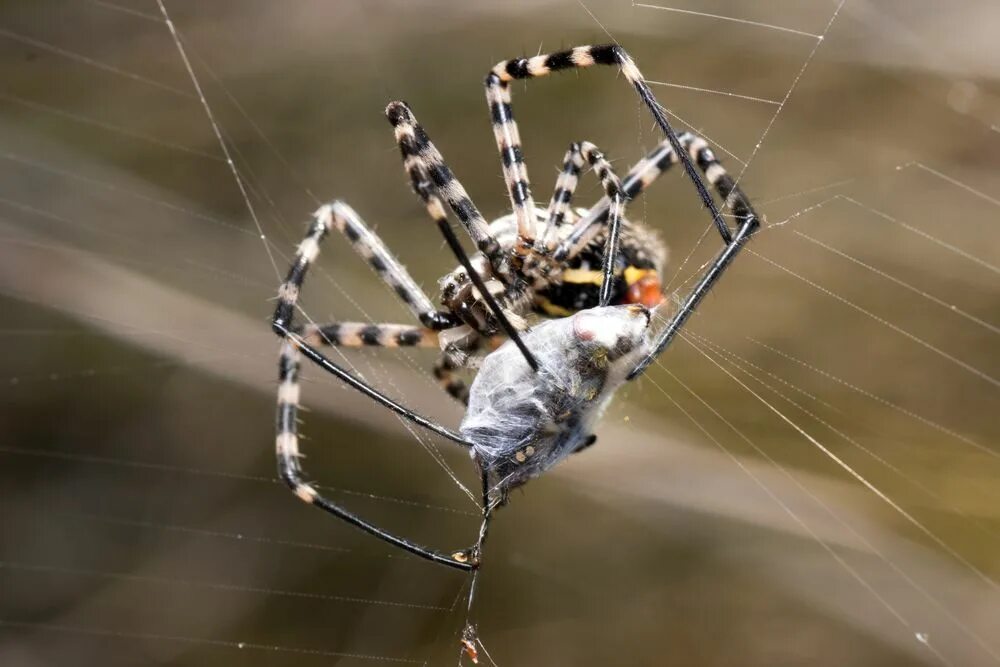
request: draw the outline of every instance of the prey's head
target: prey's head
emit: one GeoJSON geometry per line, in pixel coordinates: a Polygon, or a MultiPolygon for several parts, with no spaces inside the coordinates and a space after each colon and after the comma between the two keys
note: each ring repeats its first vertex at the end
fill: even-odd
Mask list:
{"type": "Polygon", "coordinates": [[[613,365],[630,361],[644,353],[648,347],[648,335],[651,319],[651,310],[640,304],[625,305],[591,308],[577,312],[571,317],[573,334],[580,348],[596,359],[602,359],[613,365]]]}

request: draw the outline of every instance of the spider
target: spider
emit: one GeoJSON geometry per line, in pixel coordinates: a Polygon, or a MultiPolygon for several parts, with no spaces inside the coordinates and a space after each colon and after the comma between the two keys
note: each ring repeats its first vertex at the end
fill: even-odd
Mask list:
{"type": "Polygon", "coordinates": [[[499,62],[485,78],[486,95],[513,212],[488,224],[405,103],[392,101],[386,109],[411,184],[460,264],[441,279],[441,309],[437,308],[388,249],[348,204],[338,200],[319,208],[280,290],[271,328],[284,340],[280,355],[276,445],[279,475],[299,498],[395,546],[442,565],[476,571],[492,508],[506,502],[508,492],[596,441],[591,429],[618,385],[639,376],[667,346],[760,223],[748,199],[723,168],[704,139],[690,133],[675,134],[631,57],[619,45],[583,46],[550,54],[499,62]],[[414,423],[468,449],[482,474],[483,522],[476,546],[449,553],[433,550],[386,531],[326,498],[304,478],[297,435],[301,354],[361,393],[414,423]],[[546,211],[534,206],[510,98],[510,82],[593,65],[616,66],[640,96],[667,138],[620,179],[599,149],[588,141],[571,144],[546,211]],[[663,330],[651,338],[649,312],[664,300],[659,278],[666,250],[651,229],[624,218],[624,208],[674,163],[680,163],[692,181],[725,245],[681,303],[663,330]],[[318,255],[320,243],[333,227],[344,234],[358,252],[413,313],[421,325],[345,323],[298,325],[292,317],[307,271],[318,255]],[[322,346],[438,347],[442,351],[433,369],[447,393],[468,405],[459,433],[419,415],[330,360],[318,348],[322,346]],[[589,209],[573,209],[571,203],[580,173],[589,164],[602,183],[604,197],[589,209]],[[447,220],[446,203],[477,248],[472,257],[466,254],[447,220]],[[490,348],[470,388],[456,376],[458,369],[472,366],[473,353],[490,348]],[[697,171],[701,171],[738,222],[734,232],[724,220],[697,171]],[[556,317],[529,328],[526,316],[556,317]]]}

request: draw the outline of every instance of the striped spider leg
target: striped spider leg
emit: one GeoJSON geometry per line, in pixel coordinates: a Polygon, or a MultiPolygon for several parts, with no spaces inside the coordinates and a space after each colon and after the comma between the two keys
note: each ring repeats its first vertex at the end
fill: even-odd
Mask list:
{"type": "MultiPolygon", "coordinates": [[[[600,290],[598,300],[598,306],[608,306],[612,297],[612,288],[618,253],[622,220],[626,199],[622,184],[613,167],[596,146],[588,141],[571,145],[570,149],[569,160],[575,164],[577,160],[588,162],[599,179],[609,201],[609,208],[606,239],[603,254],[600,290]]],[[[549,236],[553,226],[553,221],[550,217],[542,242],[549,236]]]]}
{"type": "Polygon", "coordinates": [[[548,285],[540,305],[548,314],[569,315],[573,310],[565,308],[565,303],[580,303],[580,288],[585,285],[597,285],[600,290],[591,305],[607,305],[613,296],[612,291],[619,270],[625,290],[616,297],[626,303],[637,303],[654,308],[662,299],[659,272],[666,257],[666,249],[657,239],[654,233],[624,219],[624,208],[678,160],[669,140],[665,139],[652,151],[630,168],[624,179],[619,179],[611,164],[594,144],[585,141],[572,143],[565,156],[546,215],[546,226],[533,251],[544,259],[539,264],[545,279],[555,267],[561,271],[557,284],[548,285]],[[605,195],[593,208],[574,211],[570,206],[582,171],[589,164],[601,182],[605,195]],[[618,246],[618,227],[609,223],[616,219],[628,230],[620,251],[618,246]],[[608,233],[604,248],[597,249],[590,242],[603,230],[608,233]],[[615,219],[608,215],[615,199],[618,207],[615,219]],[[591,268],[599,262],[602,270],[591,268]],[[550,294],[554,290],[562,294],[550,294]]]}
{"type": "Polygon", "coordinates": [[[410,421],[464,447],[472,447],[461,435],[405,407],[332,361],[317,349],[317,345],[358,346],[374,345],[391,346],[437,346],[438,331],[458,324],[448,312],[435,310],[429,299],[380,240],[347,204],[337,201],[319,208],[279,292],[278,303],[272,321],[272,329],[285,340],[280,351],[276,447],[279,476],[299,498],[395,546],[432,561],[467,571],[474,567],[473,548],[448,554],[432,550],[382,530],[331,500],[305,479],[298,442],[297,421],[300,393],[299,376],[301,354],[345,383],[410,421]],[[293,324],[293,314],[308,270],[318,255],[320,243],[333,227],[341,231],[368,262],[425,326],[336,323],[303,327],[293,324]]]}
{"type": "Polygon", "coordinates": [[[582,171],[589,163],[600,180],[607,196],[612,197],[615,192],[621,191],[622,185],[610,164],[598,148],[591,142],[584,141],[571,143],[563,161],[563,166],[555,184],[553,194],[546,212],[546,226],[541,238],[536,241],[536,250],[545,253],[553,251],[556,246],[558,229],[569,223],[567,216],[572,215],[571,204],[582,171]]]}
{"type": "MultiPolygon", "coordinates": [[[[698,166],[736,220],[737,228],[734,236],[726,224],[720,232],[725,244],[665,327],[656,338],[649,354],[642,359],[630,373],[628,379],[635,379],[666,349],[702,299],[714,285],[745,243],[759,229],[760,219],[747,196],[719,161],[705,139],[687,131],[677,137],[684,152],[679,162],[686,156],[698,166]]],[[[603,265],[601,305],[607,305],[605,288],[611,281],[614,267],[608,261],[614,240],[614,228],[621,223],[622,196],[625,203],[632,200],[679,159],[670,140],[663,142],[647,157],[631,169],[616,191],[612,180],[610,189],[604,178],[606,196],[577,221],[569,232],[552,253],[553,258],[558,264],[570,260],[586,246],[588,241],[600,231],[602,222],[610,227],[603,265]]],[[[560,193],[557,186],[557,195],[560,200],[572,197],[572,188],[566,196],[560,193]]]]}
{"type": "MultiPolygon", "coordinates": [[[[606,196],[577,221],[551,254],[555,262],[564,263],[577,255],[604,226],[614,227],[611,221],[621,218],[621,207],[633,199],[674,162],[679,161],[669,141],[664,141],[646,158],[632,168],[624,180],[615,187],[613,180],[605,184],[606,196]]],[[[753,220],[753,231],[756,227],[758,218],[749,200],[722,165],[703,138],[689,132],[683,132],[678,138],[686,154],[704,174],[706,179],[715,189],[727,208],[732,210],[739,226],[753,220]]],[[[605,261],[602,288],[610,283],[614,266],[605,261]]],[[[722,236],[728,246],[732,241],[732,236],[722,236]]]]}
{"type": "Polygon", "coordinates": [[[403,159],[404,167],[411,179],[411,185],[427,206],[431,216],[436,222],[445,218],[444,209],[435,193],[433,208],[426,190],[432,184],[445,199],[464,227],[480,252],[488,261],[493,273],[506,281],[510,280],[510,270],[506,254],[492,234],[486,221],[459,180],[454,175],[424,129],[417,121],[408,105],[401,101],[393,101],[386,107],[385,115],[394,129],[394,134],[403,159]]]}
{"type": "Polygon", "coordinates": [[[627,379],[632,380],[639,376],[664,352],[701,301],[716,283],[723,273],[745,244],[760,227],[760,219],[748,198],[719,162],[705,140],[693,135],[687,149],[734,215],[737,222],[736,231],[704,272],[699,280],[686,296],[663,330],[656,337],[650,351],[629,374],[627,379]]]}
{"type": "Polygon", "coordinates": [[[688,176],[694,184],[703,203],[726,242],[731,241],[731,235],[709,193],[652,92],[631,57],[617,44],[582,46],[550,54],[498,62],[485,79],[486,97],[492,119],[495,138],[500,155],[506,184],[518,227],[518,241],[513,251],[521,257],[529,254],[535,242],[535,232],[530,184],[522,150],[519,130],[512,111],[510,85],[511,81],[545,76],[554,71],[603,65],[615,66],[635,89],[680,159],[688,176]]]}
{"type": "MultiPolygon", "coordinates": [[[[677,137],[685,152],[704,174],[706,179],[713,187],[739,221],[755,214],[747,196],[740,190],[708,145],[705,139],[691,132],[683,132],[677,137]]],[[[640,162],[633,166],[622,181],[622,190],[627,202],[631,202],[674,164],[680,161],[668,140],[664,140],[640,162]]],[[[602,224],[607,222],[610,200],[606,195],[583,215],[573,229],[553,252],[554,259],[558,262],[572,257],[584,247],[590,239],[600,231],[602,224]]],[[[727,244],[732,236],[722,238],[727,244]]]]}
{"type": "MultiPolygon", "coordinates": [[[[537,363],[506,314],[507,309],[515,309],[523,294],[523,283],[513,276],[506,254],[491,232],[488,224],[460,182],[449,168],[423,128],[417,121],[408,105],[397,100],[387,105],[386,116],[393,126],[405,169],[411,180],[411,187],[423,202],[429,215],[461,264],[468,278],[491,315],[495,318],[501,329],[513,340],[532,369],[537,370],[537,363]],[[445,198],[449,206],[475,243],[488,265],[476,267],[462,249],[448,222],[440,197],[445,198]],[[490,281],[484,281],[481,273],[486,273],[490,281]]],[[[476,324],[475,329],[480,332],[487,325],[485,312],[477,313],[470,312],[466,302],[453,302],[452,310],[464,310],[468,321],[470,315],[476,324]]],[[[450,376],[444,387],[458,399],[462,392],[450,376]]],[[[435,367],[445,373],[447,365],[440,360],[435,367]]]]}
{"type": "MultiPolygon", "coordinates": [[[[562,170],[558,178],[546,215],[548,222],[540,249],[555,251],[552,227],[558,228],[573,221],[569,218],[573,213],[570,207],[579,179],[579,175],[589,161],[584,155],[582,147],[590,142],[574,142],[565,155],[562,170]]],[[[668,139],[664,140],[632,167],[621,181],[621,189],[628,203],[634,200],[673,165],[679,161],[668,139]]],[[[610,201],[606,196],[586,212],[586,217],[589,221],[585,228],[596,232],[596,225],[606,221],[610,201]]],[[[690,133],[683,133],[678,138],[685,147],[696,137],[690,133]]],[[[577,235],[571,245],[575,247],[588,240],[577,235]]]]}

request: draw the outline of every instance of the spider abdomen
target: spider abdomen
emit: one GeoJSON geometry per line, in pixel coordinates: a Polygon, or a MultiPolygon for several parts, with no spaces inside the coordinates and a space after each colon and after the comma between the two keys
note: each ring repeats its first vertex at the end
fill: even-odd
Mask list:
{"type": "MultiPolygon", "coordinates": [[[[658,276],[666,260],[666,249],[656,235],[642,224],[623,220],[620,243],[615,261],[610,303],[616,305],[632,303],[640,303],[648,307],[655,307],[661,298],[658,276]],[[640,285],[650,283],[654,293],[647,295],[636,292],[640,285]]],[[[537,312],[550,317],[566,316],[578,311],[599,306],[603,276],[602,266],[606,238],[604,233],[598,233],[586,246],[561,268],[556,277],[537,289],[533,305],[537,312]]]]}
{"type": "Polygon", "coordinates": [[[516,346],[508,342],[486,357],[470,389],[469,406],[460,428],[461,433],[473,446],[473,456],[493,487],[505,491],[518,486],[543,473],[561,460],[590,443],[592,428],[637,357],[646,353],[649,312],[640,305],[588,309],[571,317],[543,322],[524,335],[523,340],[538,360],[539,370],[535,372],[527,365],[516,346]]]}

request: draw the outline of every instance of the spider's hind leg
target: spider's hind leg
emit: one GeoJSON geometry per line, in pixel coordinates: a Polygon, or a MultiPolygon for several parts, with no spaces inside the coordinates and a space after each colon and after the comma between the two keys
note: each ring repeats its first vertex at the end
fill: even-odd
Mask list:
{"type": "Polygon", "coordinates": [[[715,285],[725,270],[759,228],[760,220],[749,199],[717,159],[705,140],[695,135],[687,135],[686,149],[705,174],[707,180],[712,184],[736,217],[738,225],[735,234],[704,272],[699,280],[690,291],[679,308],[653,342],[651,350],[627,376],[631,380],[642,374],[666,349],[704,297],[715,285]]]}
{"type": "Polygon", "coordinates": [[[617,193],[625,200],[629,199],[625,195],[622,183],[611,164],[600,150],[591,142],[584,141],[571,144],[564,158],[562,170],[556,182],[555,188],[547,210],[547,224],[542,237],[535,247],[548,253],[555,249],[559,228],[567,224],[566,220],[580,175],[585,166],[589,164],[599,179],[607,197],[612,197],[617,193]]]}
{"type": "Polygon", "coordinates": [[[445,219],[445,213],[437,194],[441,195],[458,218],[477,248],[487,260],[494,275],[509,284],[512,280],[508,259],[504,250],[491,233],[488,224],[461,183],[445,162],[443,157],[405,102],[393,101],[386,107],[386,116],[394,130],[394,134],[402,156],[404,166],[414,190],[425,204],[432,219],[436,222],[445,219]],[[431,184],[436,192],[430,190],[431,184]]]}

